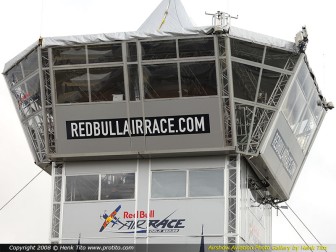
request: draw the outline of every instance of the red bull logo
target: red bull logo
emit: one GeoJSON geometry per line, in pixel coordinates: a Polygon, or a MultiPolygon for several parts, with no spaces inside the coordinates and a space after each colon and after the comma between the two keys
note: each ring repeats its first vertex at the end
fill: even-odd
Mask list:
{"type": "Polygon", "coordinates": [[[157,218],[156,215],[155,210],[151,210],[148,212],[141,210],[134,212],[125,211],[121,212],[121,205],[120,205],[108,216],[105,212],[102,216],[105,220],[99,231],[102,232],[108,228],[108,232],[123,233],[176,233],[185,228],[186,219],[174,218],[172,217],[176,211],[174,211],[164,218],[157,218]]]}

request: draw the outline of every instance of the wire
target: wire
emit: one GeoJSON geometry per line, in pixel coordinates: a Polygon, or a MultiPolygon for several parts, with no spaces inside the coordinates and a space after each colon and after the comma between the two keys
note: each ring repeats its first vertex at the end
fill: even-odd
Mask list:
{"type": "Polygon", "coordinates": [[[36,178],[45,170],[42,170],[37,174],[23,187],[8,201],[7,202],[6,204],[1,207],[0,211],[4,208],[20,193],[36,178]]]}
{"type": "Polygon", "coordinates": [[[312,250],[307,243],[300,234],[294,226],[287,217],[282,211],[279,207],[278,209],[286,219],[296,232],[304,242],[307,246],[308,248],[309,246],[310,251],[314,252],[312,250]]]}
{"type": "MultiPolygon", "coordinates": [[[[309,229],[298,216],[290,207],[288,203],[286,201],[285,203],[290,209],[294,214],[301,222],[311,234],[320,245],[323,246],[319,241],[313,234],[309,229]]],[[[280,208],[277,208],[284,216],[294,229],[301,238],[305,243],[308,247],[308,245],[292,224],[291,224],[289,220],[284,214],[281,210],[280,208]]],[[[256,166],[257,165],[253,165],[255,168],[267,182],[267,179],[259,170],[256,166]]],[[[275,187],[270,184],[271,187],[279,194],[279,193],[275,187]]],[[[327,252],[326,249],[325,251],[327,252]]]]}
{"type": "MultiPolygon", "coordinates": [[[[294,211],[286,202],[285,203],[287,206],[300,221],[309,232],[315,239],[319,244],[319,245],[323,246],[321,243],[310,230],[305,224],[294,211]]],[[[323,250],[327,252],[325,249],[323,250]]]]}

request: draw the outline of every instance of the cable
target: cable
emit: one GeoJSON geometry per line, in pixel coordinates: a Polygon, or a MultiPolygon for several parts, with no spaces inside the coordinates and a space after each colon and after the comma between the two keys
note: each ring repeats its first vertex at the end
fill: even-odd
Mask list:
{"type": "MultiPolygon", "coordinates": [[[[321,243],[310,230],[305,224],[294,211],[286,202],[285,203],[287,206],[300,221],[309,232],[315,239],[319,244],[319,245],[323,246],[321,243]]],[[[323,250],[327,252],[325,249],[323,250]]]]}
{"type": "MultiPolygon", "coordinates": [[[[299,217],[295,214],[293,210],[292,210],[287,202],[285,202],[286,204],[294,214],[301,222],[311,234],[321,246],[323,246],[319,241],[312,233],[299,217]]],[[[295,228],[290,222],[289,220],[284,214],[279,207],[275,209],[281,210],[280,211],[291,225],[301,238],[306,244],[308,247],[308,245],[302,237],[295,228]]],[[[267,182],[267,179],[259,170],[255,165],[253,165],[255,168],[267,182]]],[[[276,188],[270,184],[271,187],[279,194],[276,188]]],[[[326,249],[325,251],[327,252],[326,249]]]]}
{"type": "Polygon", "coordinates": [[[296,232],[304,242],[307,246],[308,247],[309,247],[310,251],[314,252],[310,249],[310,248],[306,241],[305,241],[298,231],[297,230],[289,220],[285,214],[284,214],[280,208],[278,208],[278,209],[286,219],[296,232]]]}
{"type": "Polygon", "coordinates": [[[41,174],[44,170],[42,170],[36,175],[23,187],[8,201],[7,202],[6,204],[1,207],[0,211],[10,203],[13,199],[27,187],[33,180],[41,174]]]}

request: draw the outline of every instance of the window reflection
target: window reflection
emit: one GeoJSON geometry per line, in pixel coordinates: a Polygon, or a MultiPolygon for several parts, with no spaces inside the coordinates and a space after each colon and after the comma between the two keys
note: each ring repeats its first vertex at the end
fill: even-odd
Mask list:
{"type": "Polygon", "coordinates": [[[295,129],[295,134],[297,138],[299,144],[304,151],[307,150],[308,147],[311,139],[314,133],[316,128],[316,124],[312,115],[308,109],[301,119],[297,126],[296,131],[295,129]]]}
{"type": "Polygon", "coordinates": [[[81,47],[77,46],[78,47],[70,47],[54,48],[53,51],[53,55],[54,65],[60,65],[79,64],[85,64],[86,62],[86,56],[85,47],[81,47]]]}
{"type": "Polygon", "coordinates": [[[99,177],[98,175],[97,175],[85,175],[81,176],[67,176],[66,179],[66,201],[79,201],[98,200],[99,177]]]}
{"type": "Polygon", "coordinates": [[[122,48],[121,44],[109,44],[107,45],[102,45],[88,46],[88,55],[89,63],[95,63],[114,62],[121,62],[122,60],[122,48]]]}
{"type": "Polygon", "coordinates": [[[129,91],[130,101],[133,101],[140,100],[140,90],[139,86],[138,69],[138,65],[128,65],[128,73],[129,87],[129,91]]]}
{"type": "MultiPolygon", "coordinates": [[[[257,102],[265,104],[269,104],[270,103],[270,99],[278,98],[279,97],[274,97],[273,92],[276,86],[280,80],[281,75],[280,73],[264,69],[262,72],[261,80],[260,85],[259,92],[257,98],[257,102]]],[[[277,100],[274,104],[275,105],[277,104],[277,100]]]]}
{"type": "Polygon", "coordinates": [[[252,61],[260,63],[262,62],[263,54],[264,50],[264,46],[254,43],[235,39],[231,39],[231,52],[232,56],[252,61]]]}
{"type": "Polygon", "coordinates": [[[7,81],[11,87],[15,85],[24,78],[23,77],[23,76],[20,64],[16,65],[11,69],[7,72],[6,77],[7,81]]]}
{"type": "Polygon", "coordinates": [[[152,180],[151,197],[154,198],[178,197],[185,197],[186,195],[186,172],[184,171],[159,171],[155,172],[152,172],[152,180]]]}
{"type": "Polygon", "coordinates": [[[91,93],[91,101],[119,101],[124,100],[125,93],[124,90],[124,86],[123,67],[114,67],[112,68],[95,68],[89,69],[89,73],[91,93]]]}
{"type": "Polygon", "coordinates": [[[299,58],[299,54],[294,54],[291,52],[286,51],[274,48],[267,47],[265,59],[264,64],[268,65],[288,70],[293,70],[295,65],[299,58]]]}
{"type": "Polygon", "coordinates": [[[233,83],[234,89],[234,97],[252,101],[256,100],[255,99],[256,91],[259,77],[260,69],[260,68],[244,64],[236,63],[237,62],[232,62],[233,83]]]}
{"type": "Polygon", "coordinates": [[[36,70],[38,69],[38,63],[37,50],[35,50],[27,56],[22,60],[22,64],[24,73],[25,78],[26,77],[32,73],[36,70]]]}
{"type": "Polygon", "coordinates": [[[40,110],[41,108],[41,99],[40,86],[39,75],[36,75],[26,81],[19,86],[12,90],[12,93],[17,103],[18,108],[22,117],[26,117],[40,110]]]}
{"type": "Polygon", "coordinates": [[[146,99],[161,98],[178,97],[179,95],[178,75],[177,68],[177,64],[161,64],[159,65],[147,65],[143,66],[144,91],[146,99]]]}
{"type": "Polygon", "coordinates": [[[198,62],[194,63],[180,63],[181,71],[181,78],[182,92],[182,96],[186,97],[189,96],[198,96],[217,95],[216,74],[215,62],[198,62]]]}
{"type": "Polygon", "coordinates": [[[141,43],[142,55],[143,60],[165,59],[172,58],[176,58],[176,41],[174,40],[162,40],[160,41],[153,41],[143,42],[141,43]]]}
{"type": "Polygon", "coordinates": [[[137,61],[137,47],[135,42],[131,42],[127,43],[126,51],[127,55],[127,60],[128,62],[132,62],[137,61]]]}
{"type": "Polygon", "coordinates": [[[75,70],[61,70],[55,71],[55,75],[57,92],[57,102],[60,103],[89,102],[88,89],[88,84],[87,69],[77,69],[75,70]]]}
{"type": "Polygon", "coordinates": [[[189,172],[189,196],[191,197],[214,196],[223,196],[224,192],[224,173],[223,169],[220,169],[216,170],[193,170],[189,172]]]}
{"type": "Polygon", "coordinates": [[[214,55],[214,41],[212,37],[208,38],[201,38],[185,39],[181,39],[178,41],[179,47],[179,55],[181,58],[188,57],[212,56],[214,55]]]}
{"type": "Polygon", "coordinates": [[[101,200],[116,199],[129,199],[134,198],[135,184],[135,175],[134,173],[131,173],[127,174],[111,174],[101,175],[101,200]]]}

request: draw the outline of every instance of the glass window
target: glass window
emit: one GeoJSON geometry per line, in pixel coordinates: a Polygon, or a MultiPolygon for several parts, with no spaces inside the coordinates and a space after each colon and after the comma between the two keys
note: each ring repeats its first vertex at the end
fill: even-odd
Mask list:
{"type": "Polygon", "coordinates": [[[189,171],[189,196],[193,197],[212,196],[223,196],[224,192],[224,170],[222,169],[218,169],[214,170],[195,170],[189,171]]]}
{"type": "Polygon", "coordinates": [[[299,54],[294,54],[291,52],[286,51],[267,47],[265,59],[264,64],[268,65],[292,71],[299,57],[299,54]]]}
{"type": "Polygon", "coordinates": [[[16,65],[7,72],[6,77],[7,81],[10,86],[14,86],[15,85],[24,78],[23,77],[23,76],[20,64],[16,65]]]}
{"type": "Polygon", "coordinates": [[[310,110],[311,110],[316,122],[318,123],[322,114],[323,111],[322,106],[318,105],[321,100],[316,90],[314,90],[314,92],[309,103],[310,110]]]}
{"type": "Polygon", "coordinates": [[[85,48],[84,46],[80,47],[79,46],[75,47],[70,47],[54,48],[53,51],[53,57],[54,65],[60,65],[79,64],[85,64],[86,62],[86,57],[85,48]]]}
{"type": "Polygon", "coordinates": [[[98,200],[99,179],[99,175],[85,175],[81,176],[67,176],[66,179],[66,201],[79,201],[98,200]]]}
{"type": "Polygon", "coordinates": [[[158,41],[153,41],[143,42],[141,43],[142,53],[142,59],[145,60],[165,59],[172,58],[176,58],[176,41],[174,40],[162,40],[158,41]]]}
{"type": "Polygon", "coordinates": [[[143,66],[143,72],[145,99],[161,98],[178,97],[179,95],[178,73],[177,68],[177,64],[161,64],[159,65],[149,65],[143,66]]]}
{"type": "Polygon", "coordinates": [[[309,71],[306,65],[304,64],[301,68],[298,73],[297,80],[299,83],[302,89],[304,94],[307,99],[308,100],[312,90],[314,86],[314,83],[309,71]]]}
{"type": "MultiPolygon", "coordinates": [[[[306,106],[306,101],[300,89],[298,88],[295,89],[292,89],[292,91],[296,90],[296,92],[293,92],[295,96],[295,100],[293,99],[294,97],[291,97],[291,104],[293,100],[294,100],[294,105],[292,106],[291,107],[288,103],[288,108],[290,111],[290,113],[288,117],[287,118],[288,122],[294,132],[295,127],[299,121],[300,118],[304,109],[306,106]]],[[[296,85],[295,85],[296,87],[298,86],[296,85]]]]}
{"type": "Polygon", "coordinates": [[[299,144],[301,146],[302,150],[306,151],[309,145],[311,139],[314,133],[316,128],[316,124],[312,115],[309,110],[308,108],[307,110],[303,117],[297,125],[297,127],[295,131],[295,134],[299,144]]]}
{"type": "Polygon", "coordinates": [[[87,69],[77,69],[75,70],[61,70],[55,71],[56,86],[57,92],[57,103],[68,103],[85,102],[89,102],[88,89],[88,84],[87,69]]]}
{"type": "Polygon", "coordinates": [[[178,41],[179,47],[179,56],[183,58],[186,57],[192,57],[209,56],[213,56],[214,54],[214,41],[212,37],[207,37],[205,38],[199,38],[185,39],[181,39],[178,41]]]}
{"type": "Polygon", "coordinates": [[[232,56],[252,61],[260,63],[262,62],[263,54],[264,50],[264,46],[255,43],[243,41],[235,39],[231,39],[230,41],[231,47],[231,52],[232,56]]]}
{"type": "Polygon", "coordinates": [[[111,174],[101,175],[101,200],[118,199],[130,199],[134,198],[135,184],[135,174],[133,173],[127,173],[123,174],[111,174]]]}
{"type": "Polygon", "coordinates": [[[129,87],[129,91],[130,101],[133,101],[140,100],[140,91],[139,84],[138,69],[138,65],[128,65],[128,75],[129,87]]]}
{"type": "Polygon", "coordinates": [[[299,90],[298,91],[298,86],[295,81],[294,84],[291,89],[289,93],[288,97],[284,104],[283,108],[283,112],[286,118],[288,119],[290,115],[292,109],[295,103],[296,97],[299,90]]]}
{"type": "Polygon", "coordinates": [[[125,96],[124,83],[123,68],[121,65],[120,67],[106,68],[93,68],[89,69],[89,73],[91,93],[91,101],[119,101],[124,100],[125,96]]]}
{"type": "Polygon", "coordinates": [[[19,86],[15,88],[12,92],[15,98],[15,99],[18,103],[18,107],[20,111],[21,115],[21,116],[26,117],[40,110],[41,108],[41,99],[40,86],[39,75],[37,74],[31,78],[27,80],[19,86]]]}
{"type": "Polygon", "coordinates": [[[216,68],[214,62],[198,62],[194,63],[180,63],[181,71],[181,78],[182,92],[182,96],[186,97],[187,96],[200,96],[217,95],[216,74],[216,68]]]}
{"type": "Polygon", "coordinates": [[[115,62],[122,62],[122,48],[121,44],[110,44],[106,45],[100,45],[88,46],[88,55],[89,63],[94,63],[115,62]]]}
{"type": "Polygon", "coordinates": [[[181,197],[185,197],[186,195],[186,171],[153,171],[152,174],[152,180],[151,197],[154,198],[181,197]]]}
{"type": "Polygon", "coordinates": [[[233,75],[234,97],[252,101],[256,100],[255,99],[256,91],[259,77],[260,69],[260,68],[248,65],[232,62],[233,75]]]}
{"type": "Polygon", "coordinates": [[[135,42],[129,42],[128,44],[127,42],[127,46],[126,49],[127,47],[126,53],[127,51],[127,60],[128,62],[132,62],[137,61],[137,47],[135,42]]]}
{"type": "Polygon", "coordinates": [[[271,104],[269,103],[276,105],[279,98],[280,98],[277,91],[273,96],[273,92],[277,84],[280,80],[281,74],[276,72],[264,69],[262,72],[262,74],[259,91],[257,98],[257,102],[265,104],[271,104]],[[268,101],[273,100],[276,99],[278,100],[275,102],[270,102],[268,101]]]}
{"type": "Polygon", "coordinates": [[[38,63],[37,50],[34,50],[33,52],[28,55],[22,60],[22,64],[24,73],[25,78],[26,77],[30,74],[34,72],[34,71],[38,69],[38,63]]]}

